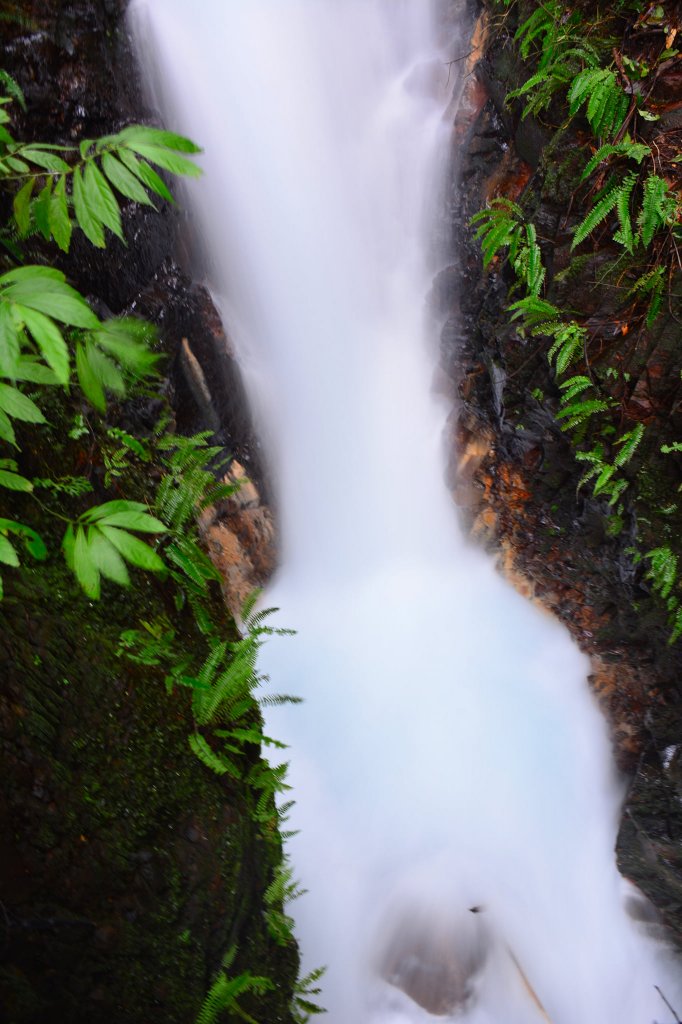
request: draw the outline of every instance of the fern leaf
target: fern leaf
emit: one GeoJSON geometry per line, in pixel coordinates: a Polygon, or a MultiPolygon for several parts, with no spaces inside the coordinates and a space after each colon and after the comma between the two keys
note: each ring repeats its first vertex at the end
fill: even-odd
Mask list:
{"type": "Polygon", "coordinates": [[[571,246],[571,250],[579,245],[608,215],[616,207],[621,192],[622,184],[618,183],[612,186],[601,199],[588,213],[576,230],[571,246]]]}
{"type": "Polygon", "coordinates": [[[593,493],[595,497],[602,493],[606,489],[609,482],[615,472],[615,466],[607,464],[601,467],[599,474],[593,488],[593,493]]]}
{"type": "Polygon", "coordinates": [[[562,430],[567,430],[571,429],[598,412],[606,411],[609,407],[609,402],[599,399],[590,399],[582,402],[572,403],[559,411],[557,415],[557,419],[565,419],[566,423],[562,425],[562,430]]]}
{"type": "Polygon", "coordinates": [[[645,431],[645,427],[643,423],[638,423],[633,429],[622,436],[617,443],[622,446],[619,451],[614,460],[614,467],[621,468],[630,461],[642,440],[645,431]]]}
{"type": "Polygon", "coordinates": [[[669,597],[677,578],[677,571],[678,559],[668,546],[662,546],[646,553],[645,557],[649,559],[651,563],[650,568],[646,574],[646,578],[651,580],[655,591],[659,593],[660,597],[665,600],[669,597]]]}
{"type": "Polygon", "coordinates": [[[242,779],[241,772],[228,758],[215,752],[200,733],[192,733],[188,738],[189,746],[200,761],[213,772],[220,776],[228,774],[236,780],[242,779]]]}
{"type": "Polygon", "coordinates": [[[639,143],[634,143],[628,140],[615,144],[606,144],[598,148],[586,165],[580,180],[585,181],[599,165],[612,156],[623,156],[640,164],[646,155],[651,153],[650,147],[639,143]]]}
{"type": "Polygon", "coordinates": [[[609,73],[606,69],[596,68],[588,68],[579,73],[576,77],[568,93],[569,109],[569,114],[573,118],[587,97],[594,94],[595,90],[609,73]]]}
{"type": "Polygon", "coordinates": [[[561,399],[562,403],[567,403],[578,394],[582,393],[585,389],[592,386],[592,381],[584,375],[578,375],[570,378],[560,384],[562,391],[561,399]]]}
{"type": "Polygon", "coordinates": [[[656,175],[649,175],[644,182],[642,208],[638,220],[642,242],[645,247],[649,246],[655,233],[665,222],[665,218],[663,202],[668,190],[667,182],[662,178],[656,175]]]}
{"type": "Polygon", "coordinates": [[[554,321],[559,318],[560,312],[557,307],[537,296],[528,296],[511,304],[508,308],[512,315],[513,320],[523,317],[525,326],[531,327],[536,324],[554,321]]]}
{"type": "Polygon", "coordinates": [[[634,241],[635,241],[630,218],[630,197],[637,179],[636,174],[630,174],[626,178],[619,190],[616,205],[616,210],[620,225],[620,231],[614,235],[614,239],[624,246],[628,252],[632,253],[634,248],[634,241]]]}

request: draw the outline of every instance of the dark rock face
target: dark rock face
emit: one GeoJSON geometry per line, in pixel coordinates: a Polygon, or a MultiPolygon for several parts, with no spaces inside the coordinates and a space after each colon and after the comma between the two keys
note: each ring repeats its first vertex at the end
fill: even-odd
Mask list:
{"type": "MultiPolygon", "coordinates": [[[[135,665],[116,654],[121,631],[135,626],[141,618],[168,617],[191,651],[193,625],[173,606],[172,594],[162,581],[153,578],[129,591],[108,587],[100,604],[88,602],[57,555],[6,580],[7,594],[0,605],[0,1019],[14,1024],[137,1024],[144,1021],[190,1024],[227,950],[238,947],[232,971],[268,975],[277,985],[274,991],[243,1009],[269,1022],[290,1022],[289,1002],[297,971],[297,949],[277,945],[266,930],[262,898],[279,857],[278,839],[264,840],[250,813],[245,783],[226,783],[207,770],[192,756],[187,739],[191,721],[186,695],[167,696],[163,668],[135,665]]],[[[132,311],[159,324],[166,375],[160,392],[171,401],[177,430],[185,433],[209,429],[242,464],[233,472],[258,476],[258,449],[250,426],[240,377],[209,294],[186,276],[173,261],[179,216],[165,206],[158,213],[127,204],[123,211],[127,248],[113,238],[103,253],[89,248],[77,231],[71,253],[57,260],[72,281],[102,313],[132,311]]],[[[124,0],[26,0],[3,22],[3,66],[21,82],[29,111],[16,124],[16,137],[60,142],[96,137],[146,117],[123,19],[124,0]]],[[[23,454],[57,474],[74,471],[73,443],[47,432],[48,451],[23,454]]],[[[130,403],[123,427],[152,429],[162,402],[130,403]]],[[[269,517],[246,484],[241,509],[231,511],[245,548],[244,528],[236,512],[269,517]]],[[[235,627],[219,602],[212,612],[227,635],[235,627]]],[[[230,515],[223,509],[211,511],[229,533],[230,515]]],[[[256,573],[266,553],[251,551],[256,573]]],[[[54,260],[37,245],[33,256],[54,260]]],[[[269,558],[275,559],[271,523],[269,558]]],[[[57,551],[58,529],[50,547],[57,551]]]]}
{"type": "MultiPolygon", "coordinates": [[[[677,466],[661,459],[658,449],[669,433],[680,434],[677,392],[679,385],[672,340],[680,334],[675,317],[664,318],[653,334],[632,346],[612,336],[622,302],[603,266],[608,253],[598,250],[557,281],[570,262],[570,229],[581,217],[570,210],[577,172],[575,139],[565,132],[555,136],[504,106],[505,93],[519,84],[520,69],[507,36],[486,34],[485,16],[477,35],[484,40],[454,134],[462,157],[452,187],[452,270],[441,277],[434,290],[435,307],[443,318],[442,363],[457,389],[459,402],[451,423],[453,458],[450,483],[476,538],[499,553],[500,567],[524,593],[560,617],[593,663],[592,686],[612,726],[617,760],[632,782],[624,808],[617,850],[621,869],[651,898],[678,939],[682,939],[682,789],[675,745],[682,741],[682,655],[679,644],[670,648],[665,613],[652,596],[641,566],[634,565],[630,551],[637,529],[631,509],[617,533],[611,529],[606,504],[577,487],[582,470],[556,420],[558,393],[541,342],[521,339],[505,310],[512,279],[502,272],[483,273],[479,248],[466,224],[494,194],[520,201],[536,224],[548,270],[550,300],[587,314],[592,331],[602,339],[601,350],[625,368],[627,391],[613,393],[628,414],[651,425],[649,447],[639,463],[638,486],[651,488],[652,517],[679,486],[677,466]]],[[[640,522],[640,545],[654,547],[655,523],[649,537],[640,522]]]]}

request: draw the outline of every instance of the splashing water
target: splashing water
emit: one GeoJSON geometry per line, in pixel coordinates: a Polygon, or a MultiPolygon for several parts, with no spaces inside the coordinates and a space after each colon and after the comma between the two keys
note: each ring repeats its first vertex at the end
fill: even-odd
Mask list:
{"type": "Polygon", "coordinates": [[[189,197],[205,247],[210,285],[238,350],[272,469],[282,528],[282,568],[268,596],[299,635],[270,644],[265,665],[280,690],[304,695],[305,705],[270,714],[269,731],[290,743],[294,792],[292,860],[309,893],[294,908],[306,969],[326,963],[325,999],[331,1024],[407,1024],[454,1017],[468,1023],[647,1024],[671,1019],[654,986],[682,1007],[682,995],[664,951],[638,932],[623,907],[627,886],[616,872],[613,850],[621,792],[613,770],[606,727],[586,687],[587,662],[557,623],[521,599],[461,537],[443,479],[441,439],[446,412],[432,395],[436,331],[423,310],[435,267],[427,239],[434,234],[451,130],[443,114],[453,87],[448,62],[466,47],[454,32],[452,9],[436,18],[424,0],[138,0],[134,10],[137,38],[147,64],[157,62],[156,90],[166,121],[204,144],[206,176],[189,197]]]}

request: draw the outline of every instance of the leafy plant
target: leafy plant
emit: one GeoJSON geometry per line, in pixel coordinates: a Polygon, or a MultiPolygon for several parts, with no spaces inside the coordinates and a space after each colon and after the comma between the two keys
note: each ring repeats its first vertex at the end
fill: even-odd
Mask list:
{"type": "Polygon", "coordinates": [[[595,137],[613,137],[622,126],[629,106],[629,100],[622,87],[615,72],[609,68],[591,66],[584,69],[575,76],[568,92],[569,116],[573,117],[582,107],[586,106],[586,115],[595,137]]]}
{"type": "Polygon", "coordinates": [[[285,911],[286,905],[303,896],[305,892],[293,878],[293,869],[284,857],[265,893],[264,900],[266,908],[265,916],[269,932],[274,940],[282,945],[288,944],[292,938],[293,920],[285,911]]]}
{"type": "Polygon", "coordinates": [[[319,1004],[317,1000],[321,993],[321,988],[318,983],[322,978],[326,970],[326,967],[318,967],[297,982],[291,1008],[294,1021],[298,1024],[308,1024],[310,1017],[327,1012],[319,1004]]]}
{"type": "Polygon", "coordinates": [[[237,951],[234,945],[223,959],[222,967],[207,994],[196,1019],[196,1024],[215,1024],[219,1017],[226,1011],[249,1024],[259,1024],[253,1017],[244,1010],[237,1000],[249,993],[261,995],[274,988],[273,982],[267,977],[253,975],[248,970],[234,977],[230,977],[227,973],[234,961],[237,951]]]}
{"type": "MultiPolygon", "coordinates": [[[[63,273],[49,266],[19,265],[0,274],[0,440],[18,450],[16,423],[40,427],[47,422],[39,401],[42,388],[70,385],[73,368],[84,397],[97,411],[105,412],[107,392],[123,399],[131,382],[154,374],[158,357],[150,350],[157,334],[151,326],[131,316],[101,321],[78,291],[68,284],[63,273]]],[[[81,229],[93,245],[105,245],[105,227],[122,238],[120,208],[106,177],[125,198],[150,205],[149,192],[170,200],[170,192],[151,164],[176,174],[197,175],[198,167],[177,153],[197,154],[198,146],[183,137],[154,128],[136,125],[100,140],[87,140],[78,148],[15,141],[7,108],[13,99],[24,104],[22,92],[11,77],[3,73],[0,82],[6,93],[0,97],[0,184],[6,189],[14,189],[13,212],[19,239],[38,229],[46,241],[54,240],[63,251],[69,250],[74,225],[81,229]]],[[[130,583],[126,563],[158,572],[162,565],[159,556],[133,533],[165,530],[165,526],[132,503],[109,502],[85,512],[67,530],[62,546],[67,561],[88,596],[99,597],[101,575],[123,586],[130,583]]],[[[1,458],[0,487],[32,494],[35,485],[19,472],[15,459],[1,458]]],[[[82,486],[55,484],[51,490],[76,497],[92,488],[86,477],[82,486]]],[[[19,564],[8,539],[3,538],[4,566],[19,564]]],[[[49,489],[49,483],[41,478],[39,486],[49,489]]]]}
{"type": "Polygon", "coordinates": [[[76,524],[68,525],[62,544],[67,563],[76,576],[86,594],[93,599],[99,598],[101,575],[123,586],[129,585],[130,579],[125,563],[150,571],[159,572],[164,570],[163,561],[151,547],[136,536],[136,532],[156,534],[165,532],[165,525],[150,514],[144,504],[125,500],[114,500],[95,507],[82,514],[76,524]]]}

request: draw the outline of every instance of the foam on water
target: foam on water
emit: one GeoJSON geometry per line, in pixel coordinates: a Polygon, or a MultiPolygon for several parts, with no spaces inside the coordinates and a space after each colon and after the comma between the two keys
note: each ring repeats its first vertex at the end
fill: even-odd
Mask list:
{"type": "Polygon", "coordinates": [[[437,333],[423,310],[437,260],[428,241],[434,233],[451,131],[443,113],[452,93],[452,59],[466,48],[453,32],[452,4],[435,14],[424,0],[136,0],[134,26],[166,122],[204,145],[204,176],[188,200],[207,254],[208,280],[240,356],[274,479],[282,528],[282,568],[266,599],[299,635],[270,643],[263,664],[279,690],[305,696],[305,705],[271,712],[267,730],[290,743],[294,794],[292,860],[309,893],[293,907],[306,968],[328,963],[325,994],[330,1024],[407,1024],[455,1017],[470,1024],[529,1024],[549,1018],[556,1024],[643,1024],[671,1019],[653,985],[682,1007],[682,993],[664,952],[638,931],[627,914],[613,853],[621,791],[612,764],[606,727],[586,687],[587,662],[557,623],[520,598],[462,538],[443,480],[442,433],[447,410],[432,395],[437,333]]]}

